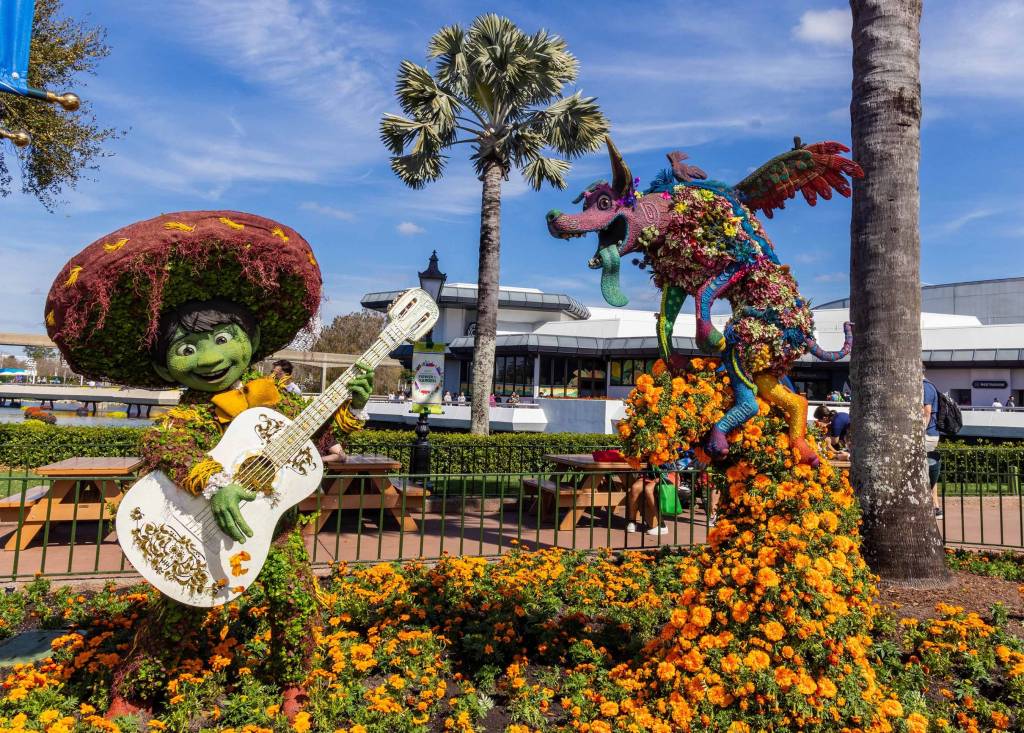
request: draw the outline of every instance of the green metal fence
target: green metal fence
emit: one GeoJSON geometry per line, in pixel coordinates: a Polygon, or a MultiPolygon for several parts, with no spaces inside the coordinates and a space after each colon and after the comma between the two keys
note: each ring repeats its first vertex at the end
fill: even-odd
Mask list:
{"type": "MultiPolygon", "coordinates": [[[[626,470],[590,471],[556,470],[539,455],[536,470],[448,472],[419,477],[406,471],[353,473],[331,472],[324,477],[321,490],[301,503],[299,512],[311,522],[305,529],[310,556],[318,567],[340,562],[367,562],[441,558],[444,554],[497,556],[513,547],[583,549],[650,549],[665,545],[691,545],[705,542],[709,526],[710,482],[698,472],[680,472],[674,481],[684,508],[677,516],[662,517],[664,533],[645,533],[642,524],[642,474],[626,470]],[[630,491],[641,493],[635,509],[629,499],[630,491]]],[[[23,580],[40,574],[52,577],[130,575],[134,573],[118,546],[113,524],[116,503],[134,476],[42,477],[29,470],[8,470],[0,476],[0,579],[23,580]]],[[[1020,467],[1016,460],[987,454],[976,460],[961,456],[944,469],[939,491],[945,514],[938,524],[946,544],[1024,549],[1024,496],[1021,492],[1020,467]]],[[[533,460],[534,456],[505,456],[500,461],[533,460]]]]}

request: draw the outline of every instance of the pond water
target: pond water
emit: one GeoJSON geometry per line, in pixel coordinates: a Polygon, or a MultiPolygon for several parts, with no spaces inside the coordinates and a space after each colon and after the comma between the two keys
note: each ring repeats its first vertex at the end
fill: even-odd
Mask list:
{"type": "MultiPolygon", "coordinates": [[[[79,403],[65,403],[57,402],[57,409],[52,411],[57,420],[57,425],[118,427],[147,427],[152,424],[152,420],[143,418],[127,418],[109,414],[101,411],[95,415],[80,416],[76,414],[72,406],[79,403]]],[[[0,409],[0,423],[11,423],[24,422],[23,409],[5,407],[0,409]]],[[[25,406],[38,406],[37,401],[26,401],[25,406]]],[[[123,405],[120,415],[123,415],[123,405]]]]}

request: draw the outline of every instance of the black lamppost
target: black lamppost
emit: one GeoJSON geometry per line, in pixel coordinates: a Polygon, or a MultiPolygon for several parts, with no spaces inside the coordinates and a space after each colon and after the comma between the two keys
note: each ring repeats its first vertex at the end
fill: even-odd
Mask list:
{"type": "MultiPolygon", "coordinates": [[[[428,406],[421,406],[415,429],[416,438],[413,445],[410,466],[411,473],[425,476],[430,473],[430,457],[431,449],[428,438],[429,434],[428,413],[428,406]]],[[[429,294],[434,301],[439,303],[442,290],[447,277],[446,273],[441,272],[438,266],[438,257],[435,249],[430,256],[427,269],[418,273],[420,287],[429,294]]],[[[427,344],[432,345],[433,328],[425,337],[427,344]]]]}

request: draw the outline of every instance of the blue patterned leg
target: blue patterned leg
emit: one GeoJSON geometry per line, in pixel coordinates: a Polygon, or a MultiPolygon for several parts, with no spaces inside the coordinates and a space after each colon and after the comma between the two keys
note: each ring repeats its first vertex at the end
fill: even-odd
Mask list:
{"type": "Polygon", "coordinates": [[[707,434],[704,441],[705,450],[713,457],[724,457],[728,452],[727,433],[742,425],[757,414],[756,389],[736,361],[735,347],[730,344],[723,356],[724,367],[734,391],[735,403],[707,434]]]}

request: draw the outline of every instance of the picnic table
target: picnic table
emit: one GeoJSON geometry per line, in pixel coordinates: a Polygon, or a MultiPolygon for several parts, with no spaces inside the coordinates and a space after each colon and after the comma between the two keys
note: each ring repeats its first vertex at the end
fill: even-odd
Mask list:
{"type": "Polygon", "coordinates": [[[410,482],[395,482],[387,475],[401,470],[401,462],[384,455],[364,454],[350,454],[343,460],[324,457],[325,475],[321,492],[306,498],[298,505],[301,511],[320,511],[314,523],[307,525],[304,531],[312,534],[321,531],[332,511],[354,509],[371,510],[387,509],[406,532],[418,532],[419,526],[409,512],[422,509],[423,502],[431,494],[426,488],[410,482]]]}
{"type": "Polygon", "coordinates": [[[626,500],[631,477],[638,473],[637,469],[625,461],[596,462],[591,454],[550,454],[543,457],[555,467],[553,479],[536,482],[542,509],[547,508],[557,517],[558,510],[567,509],[566,515],[559,524],[559,530],[572,531],[582,516],[600,508],[612,511],[626,500]],[[583,473],[576,481],[560,480],[559,474],[569,471],[578,471],[583,473]]]}
{"type": "Polygon", "coordinates": [[[109,520],[112,533],[114,512],[128,485],[136,479],[135,472],[143,463],[139,457],[80,457],[68,459],[34,469],[37,475],[54,479],[49,485],[42,484],[0,499],[0,521],[20,523],[20,533],[17,527],[3,548],[8,551],[26,548],[47,523],[109,520]]]}

